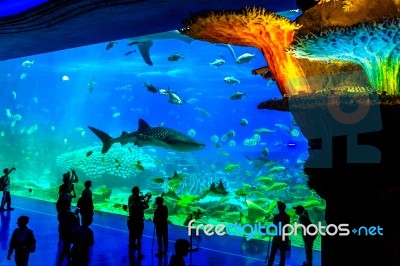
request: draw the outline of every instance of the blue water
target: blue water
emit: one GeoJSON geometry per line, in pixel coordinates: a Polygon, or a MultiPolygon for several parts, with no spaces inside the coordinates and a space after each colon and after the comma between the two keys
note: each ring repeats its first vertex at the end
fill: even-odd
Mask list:
{"type": "MultiPolygon", "coordinates": [[[[301,134],[297,137],[290,136],[290,132],[278,128],[274,134],[262,135],[260,143],[254,147],[243,146],[243,139],[252,137],[254,129],[264,127],[270,129],[276,128],[275,124],[283,124],[293,129],[299,129],[293,125],[290,113],[256,109],[257,103],[280,96],[276,83],[251,74],[251,70],[266,65],[264,58],[256,48],[232,46],[237,56],[245,53],[256,54],[249,64],[236,64],[227,49],[202,41],[195,41],[190,44],[175,40],[156,40],[150,52],[154,65],[150,66],[144,62],[135,46],[128,46],[126,40],[121,40],[106,52],[105,43],[0,62],[2,110],[10,109],[12,114],[20,114],[23,118],[10,128],[10,121],[3,115],[0,131],[4,131],[3,142],[10,135],[17,138],[34,137],[33,142],[50,142],[56,144],[68,144],[68,149],[78,149],[94,143],[97,139],[86,127],[90,125],[100,129],[115,137],[120,135],[122,131],[133,131],[137,129],[138,119],[142,118],[152,126],[164,125],[187,134],[189,128],[196,131],[195,139],[208,144],[203,151],[209,155],[217,151],[210,139],[212,135],[221,136],[230,130],[235,130],[236,147],[232,148],[225,143],[224,148],[241,158],[245,152],[258,156],[263,146],[270,150],[272,158],[274,151],[285,151],[288,158],[277,158],[293,160],[305,151],[305,141],[301,134]],[[169,88],[180,96],[186,102],[179,106],[168,102],[168,96],[148,92],[144,86],[145,81],[161,89],[169,88]],[[27,136],[21,133],[22,128],[29,128],[35,124],[40,128],[34,134],[27,136]],[[177,52],[185,58],[174,62],[167,61],[167,56],[177,52]],[[218,68],[208,65],[215,60],[224,57],[227,63],[218,68]],[[233,85],[225,83],[223,78],[233,76],[240,80],[240,84],[233,85]],[[238,91],[248,94],[240,100],[231,100],[229,96],[238,91]],[[195,108],[201,108],[209,111],[211,118],[199,113],[195,108]],[[24,68],[21,64],[27,60],[34,61],[33,66],[24,68]],[[83,137],[75,129],[80,127],[89,132],[83,137]],[[243,117],[250,122],[246,127],[238,124],[243,117]],[[89,92],[88,85],[93,79],[95,83],[93,91],[89,92]],[[133,49],[137,51],[127,56],[123,54],[133,49]],[[287,147],[290,142],[296,143],[297,147],[287,147]],[[131,88],[126,90],[120,88],[127,85],[131,88]],[[63,81],[62,76],[67,76],[69,80],[63,81]],[[112,117],[116,113],[120,113],[120,117],[112,117]],[[20,77],[25,73],[26,77],[20,77]]],[[[6,161],[10,163],[20,161],[19,155],[17,153],[6,161]]],[[[14,146],[17,151],[25,147],[14,146]]]]}

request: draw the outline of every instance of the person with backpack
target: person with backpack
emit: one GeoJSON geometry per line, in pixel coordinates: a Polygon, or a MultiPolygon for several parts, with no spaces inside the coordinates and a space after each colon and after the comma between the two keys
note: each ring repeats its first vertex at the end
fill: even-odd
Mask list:
{"type": "Polygon", "coordinates": [[[17,266],[27,266],[28,264],[30,253],[35,252],[36,248],[36,240],[33,231],[26,226],[29,222],[29,216],[20,216],[17,221],[18,228],[15,229],[12,235],[9,246],[7,258],[9,260],[11,260],[11,255],[15,249],[15,255],[14,259],[17,266]]]}
{"type": "Polygon", "coordinates": [[[157,206],[156,210],[154,212],[153,220],[157,237],[158,249],[158,253],[156,253],[156,257],[160,257],[168,252],[168,208],[167,206],[163,204],[165,200],[161,197],[156,197],[155,203],[157,206]]]}
{"type": "Polygon", "coordinates": [[[3,192],[3,194],[0,207],[0,211],[4,211],[5,209],[4,207],[7,203],[7,210],[15,210],[11,206],[10,183],[10,179],[9,174],[17,168],[13,167],[11,169],[5,168],[3,171],[4,175],[0,178],[0,187],[2,188],[3,192]]]}
{"type": "MultiPolygon", "coordinates": [[[[306,259],[301,266],[312,266],[312,257],[313,243],[317,236],[316,234],[314,235],[307,234],[304,230],[302,235],[305,247],[306,259]]],[[[305,226],[305,228],[312,223],[307,211],[305,209],[302,205],[300,205],[293,208],[298,216],[299,216],[299,223],[305,226]]]]}

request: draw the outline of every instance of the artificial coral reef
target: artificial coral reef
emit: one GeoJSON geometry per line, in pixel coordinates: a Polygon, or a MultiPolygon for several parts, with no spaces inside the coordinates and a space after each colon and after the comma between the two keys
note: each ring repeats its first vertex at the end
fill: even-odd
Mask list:
{"type": "Polygon", "coordinates": [[[400,67],[399,63],[400,57],[400,18],[395,19],[387,19],[383,21],[370,23],[365,22],[351,27],[339,27],[327,29],[319,33],[300,36],[293,42],[290,52],[298,58],[306,58],[315,60],[338,61],[349,61],[361,65],[367,76],[372,87],[380,92],[385,91],[390,95],[400,95],[400,67]]]}
{"type": "Polygon", "coordinates": [[[197,14],[192,14],[190,18],[182,21],[186,28],[179,31],[193,38],[215,43],[227,43],[240,46],[249,46],[258,48],[264,56],[272,74],[276,80],[279,89],[282,95],[291,95],[296,94],[300,91],[309,92],[310,90],[303,71],[299,65],[297,59],[290,54],[286,52],[293,40],[295,32],[300,26],[286,18],[267,11],[263,8],[257,8],[253,7],[234,11],[208,11],[197,14]]]}

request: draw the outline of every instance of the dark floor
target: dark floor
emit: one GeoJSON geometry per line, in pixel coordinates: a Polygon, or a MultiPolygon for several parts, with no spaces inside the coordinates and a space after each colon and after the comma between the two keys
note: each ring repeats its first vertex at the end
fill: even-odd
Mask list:
{"type": "MultiPolygon", "coordinates": [[[[128,234],[126,226],[126,217],[102,212],[96,212],[92,226],[95,238],[95,244],[92,250],[91,265],[103,266],[108,265],[159,265],[166,266],[173,250],[173,242],[178,238],[188,239],[187,228],[179,226],[169,226],[170,240],[170,253],[162,259],[155,257],[152,251],[153,226],[151,222],[146,222],[143,240],[143,252],[146,256],[139,264],[134,258],[130,260],[127,252],[128,234]]],[[[29,227],[34,230],[37,241],[37,251],[31,255],[29,265],[32,266],[55,265],[59,247],[58,239],[56,211],[53,203],[13,196],[14,211],[6,211],[0,212],[1,217],[0,238],[0,265],[14,265],[13,261],[8,262],[6,258],[9,240],[12,232],[16,226],[16,220],[21,215],[26,215],[30,217],[29,227]]],[[[220,237],[216,236],[212,237],[203,236],[201,240],[193,239],[193,244],[198,243],[199,250],[188,255],[186,259],[186,265],[209,266],[248,266],[265,265],[265,259],[268,242],[255,240],[248,241],[239,237],[227,236],[220,237]]],[[[287,257],[286,266],[300,266],[304,258],[304,249],[293,247],[287,257]]],[[[314,266],[320,265],[320,252],[314,252],[314,266]]],[[[158,252],[154,241],[154,253],[158,252]]],[[[279,261],[279,255],[277,255],[275,266],[279,261]]]]}

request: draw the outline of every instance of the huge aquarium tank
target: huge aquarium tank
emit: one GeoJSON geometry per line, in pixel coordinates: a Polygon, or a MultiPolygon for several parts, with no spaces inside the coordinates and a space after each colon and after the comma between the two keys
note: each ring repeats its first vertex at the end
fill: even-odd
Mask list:
{"type": "MultiPolygon", "coordinates": [[[[174,30],[147,36],[140,36],[82,47],[9,60],[0,62],[2,110],[0,137],[2,145],[1,160],[3,165],[16,166],[11,191],[14,195],[56,202],[63,173],[74,169],[80,180],[74,187],[78,195],[82,192],[84,180],[92,180],[95,210],[126,215],[126,205],[133,186],[139,186],[144,193],[150,193],[154,196],[163,196],[170,211],[169,221],[175,225],[184,226],[188,215],[193,214],[199,223],[271,223],[278,200],[286,202],[292,222],[297,221],[293,206],[304,205],[313,220],[323,220],[324,200],[308,187],[303,168],[307,153],[308,144],[290,112],[258,110],[256,105],[264,99],[280,97],[275,78],[257,75],[253,70],[267,66],[262,52],[255,48],[225,44],[216,44],[195,39],[174,30]]],[[[152,219],[155,205],[146,211],[146,217],[152,219]]],[[[303,246],[300,237],[294,244],[303,246]]],[[[287,12],[287,15],[297,16],[297,12],[287,12]]],[[[320,249],[317,243],[313,248],[320,249]]]]}

